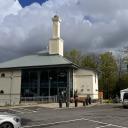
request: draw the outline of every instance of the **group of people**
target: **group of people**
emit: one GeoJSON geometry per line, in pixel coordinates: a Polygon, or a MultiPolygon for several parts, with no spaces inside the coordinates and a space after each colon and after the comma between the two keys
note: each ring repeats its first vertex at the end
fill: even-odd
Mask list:
{"type": "MultiPolygon", "coordinates": [[[[84,105],[86,102],[86,105],[91,104],[92,101],[90,95],[87,95],[87,96],[83,102],[84,105]]],[[[74,92],[74,97],[75,107],[77,107],[78,101],[79,101],[77,91],[74,92]]]]}
{"type": "Polygon", "coordinates": [[[66,91],[63,91],[59,93],[58,97],[59,107],[62,108],[62,103],[66,103],[66,107],[70,106],[68,104],[68,100],[66,91]]]}
{"type": "MultiPolygon", "coordinates": [[[[66,92],[67,91],[63,91],[59,93],[58,97],[59,107],[61,108],[62,107],[62,103],[66,103],[67,108],[68,106],[68,98],[66,92]]],[[[75,107],[79,106],[78,105],[79,99],[78,100],[78,95],[77,91],[74,91],[74,99],[75,107]]],[[[87,95],[87,96],[83,102],[83,105],[87,104],[85,105],[91,104],[92,100],[91,102],[91,98],[90,95],[87,95]]]]}

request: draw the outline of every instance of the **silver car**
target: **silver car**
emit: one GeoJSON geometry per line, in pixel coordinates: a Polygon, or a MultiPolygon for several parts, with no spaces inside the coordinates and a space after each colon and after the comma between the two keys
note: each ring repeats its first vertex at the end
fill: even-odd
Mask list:
{"type": "Polygon", "coordinates": [[[5,113],[0,113],[0,128],[21,128],[21,121],[20,117],[17,117],[17,116],[5,113]]]}

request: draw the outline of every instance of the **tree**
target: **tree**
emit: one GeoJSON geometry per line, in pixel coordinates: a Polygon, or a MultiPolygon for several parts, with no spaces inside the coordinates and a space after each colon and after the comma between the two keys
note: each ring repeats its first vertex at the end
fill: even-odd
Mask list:
{"type": "Polygon", "coordinates": [[[113,93],[113,90],[115,87],[117,79],[117,64],[115,59],[112,54],[113,53],[107,52],[100,55],[100,63],[99,67],[101,74],[100,73],[100,78],[99,82],[100,86],[99,85],[100,90],[103,90],[104,94],[104,95],[105,98],[109,98],[113,96],[112,91],[113,93]]]}
{"type": "Polygon", "coordinates": [[[91,68],[96,69],[97,67],[96,58],[97,57],[93,55],[89,55],[83,54],[82,56],[81,52],[75,49],[73,49],[70,51],[65,53],[65,57],[67,58],[76,64],[83,68],[91,68]]]}
{"type": "Polygon", "coordinates": [[[75,49],[74,49],[70,51],[65,54],[65,56],[73,62],[77,64],[81,67],[86,68],[90,68],[98,70],[99,74],[99,91],[103,91],[104,93],[104,98],[109,98],[116,95],[116,93],[113,96],[113,92],[116,92],[115,90],[119,90],[117,85],[118,80],[119,72],[116,60],[114,56],[109,52],[103,53],[99,55],[87,54],[89,55],[85,54],[82,55],[81,52],[75,49]]]}
{"type": "Polygon", "coordinates": [[[65,57],[69,59],[71,61],[78,65],[82,65],[80,64],[81,60],[82,55],[81,57],[81,52],[75,49],[73,49],[70,51],[65,53],[65,57]]]}
{"type": "Polygon", "coordinates": [[[96,57],[91,55],[83,55],[82,59],[81,60],[81,67],[86,68],[86,67],[96,69],[97,68],[96,57]]]}
{"type": "Polygon", "coordinates": [[[118,75],[117,80],[118,78],[116,86],[114,90],[114,93],[117,93],[119,95],[120,94],[120,90],[128,88],[128,47],[126,47],[117,51],[119,52],[118,55],[117,59],[118,71],[118,75]]]}

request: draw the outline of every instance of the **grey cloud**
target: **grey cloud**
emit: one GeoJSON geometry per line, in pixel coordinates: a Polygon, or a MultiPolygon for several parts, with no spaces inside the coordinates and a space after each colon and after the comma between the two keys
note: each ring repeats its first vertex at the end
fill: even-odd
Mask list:
{"type": "MultiPolygon", "coordinates": [[[[39,51],[47,47],[49,39],[51,38],[51,34],[52,24],[51,17],[57,13],[61,17],[62,21],[61,26],[61,35],[64,40],[65,46],[65,50],[69,50],[73,48],[79,49],[83,52],[96,52],[98,51],[114,49],[126,46],[128,41],[128,29],[127,25],[128,17],[128,0],[109,0],[105,1],[101,0],[62,0],[64,1],[56,0],[49,0],[41,6],[36,3],[28,7],[21,9],[16,9],[20,6],[15,3],[15,7],[13,6],[13,13],[11,11],[5,14],[0,25],[0,61],[1,61],[20,56],[39,51]]],[[[8,3],[8,5],[6,5],[8,8],[12,6],[12,3],[8,3]]],[[[0,11],[3,8],[0,6],[0,11]]]]}

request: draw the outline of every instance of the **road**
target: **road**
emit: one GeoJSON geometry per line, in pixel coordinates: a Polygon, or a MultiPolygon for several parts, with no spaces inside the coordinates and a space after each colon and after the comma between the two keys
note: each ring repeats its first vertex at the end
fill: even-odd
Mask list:
{"type": "Polygon", "coordinates": [[[97,105],[92,107],[86,108],[81,107],[81,108],[62,109],[53,109],[37,107],[20,108],[14,109],[9,109],[8,112],[14,113],[22,117],[23,127],[24,128],[44,128],[42,127],[49,128],[92,128],[128,128],[128,109],[125,109],[121,107],[121,105],[114,104],[108,105],[97,105]]]}

